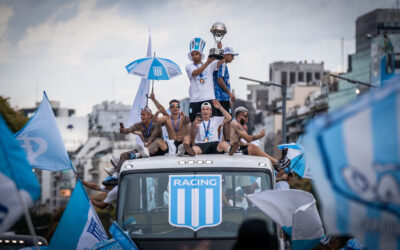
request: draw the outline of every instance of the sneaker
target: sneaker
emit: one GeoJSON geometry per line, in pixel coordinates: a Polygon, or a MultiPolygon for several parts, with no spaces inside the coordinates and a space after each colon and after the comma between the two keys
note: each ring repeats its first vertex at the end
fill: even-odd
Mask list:
{"type": "Polygon", "coordinates": [[[185,143],[183,145],[185,150],[189,155],[194,156],[196,155],[195,151],[191,148],[189,144],[185,143]]]}
{"type": "Polygon", "coordinates": [[[282,151],[282,153],[281,157],[276,164],[275,167],[277,170],[278,171],[282,170],[283,169],[284,169],[289,166],[291,162],[289,158],[287,157],[286,157],[288,148],[284,148],[282,151]]]}
{"type": "Polygon", "coordinates": [[[142,158],[149,158],[150,156],[149,152],[147,148],[139,144],[136,147],[136,149],[140,154],[142,158]]]}
{"type": "Polygon", "coordinates": [[[112,175],[116,172],[115,167],[104,167],[105,172],[109,175],[111,176],[112,175]]]}
{"type": "Polygon", "coordinates": [[[186,152],[183,144],[181,144],[178,146],[178,150],[177,155],[179,156],[183,156],[185,153],[186,152]]]}

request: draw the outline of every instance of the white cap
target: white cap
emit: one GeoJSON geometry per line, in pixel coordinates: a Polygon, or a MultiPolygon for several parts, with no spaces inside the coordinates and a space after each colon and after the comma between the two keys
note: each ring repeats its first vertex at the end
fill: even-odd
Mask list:
{"type": "Polygon", "coordinates": [[[236,54],[232,47],[225,47],[223,50],[224,55],[230,54],[235,56],[239,55],[237,52],[236,54]]]}
{"type": "Polygon", "coordinates": [[[201,108],[206,107],[210,107],[208,108],[212,109],[212,107],[210,103],[208,102],[204,102],[201,106],[201,108]]]}

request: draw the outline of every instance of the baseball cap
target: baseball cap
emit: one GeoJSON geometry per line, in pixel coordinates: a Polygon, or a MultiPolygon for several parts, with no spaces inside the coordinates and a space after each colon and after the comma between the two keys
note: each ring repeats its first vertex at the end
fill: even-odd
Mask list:
{"type": "Polygon", "coordinates": [[[224,55],[230,54],[235,56],[239,55],[237,52],[236,54],[232,47],[225,47],[223,50],[224,55]]]}
{"type": "Polygon", "coordinates": [[[204,102],[201,106],[201,108],[206,107],[210,108],[211,110],[212,108],[212,107],[210,103],[208,102],[204,102]]]}
{"type": "Polygon", "coordinates": [[[118,185],[118,178],[110,176],[107,176],[102,182],[102,183],[104,186],[113,185],[118,185]]]}
{"type": "Polygon", "coordinates": [[[237,113],[242,112],[248,112],[248,109],[242,106],[239,107],[234,110],[234,116],[237,116],[237,113]]]}

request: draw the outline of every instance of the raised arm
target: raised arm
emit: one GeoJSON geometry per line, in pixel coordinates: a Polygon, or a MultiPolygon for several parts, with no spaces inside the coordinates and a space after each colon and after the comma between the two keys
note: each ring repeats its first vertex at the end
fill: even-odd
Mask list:
{"type": "Polygon", "coordinates": [[[224,117],[224,119],[223,123],[225,123],[231,120],[232,118],[230,114],[223,108],[218,100],[214,100],[212,101],[214,106],[214,107],[220,110],[224,117]]]}
{"type": "Polygon", "coordinates": [[[201,74],[208,66],[209,64],[215,60],[215,58],[208,58],[207,61],[198,68],[192,72],[192,76],[196,76],[201,74]]]}
{"type": "Polygon", "coordinates": [[[157,108],[163,115],[168,116],[170,115],[166,112],[166,111],[164,107],[156,100],[154,93],[151,93],[149,97],[153,102],[157,108]]]}

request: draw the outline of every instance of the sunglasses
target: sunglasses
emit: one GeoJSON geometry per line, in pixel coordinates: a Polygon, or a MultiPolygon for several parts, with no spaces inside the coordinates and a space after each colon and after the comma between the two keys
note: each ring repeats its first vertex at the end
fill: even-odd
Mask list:
{"type": "Polygon", "coordinates": [[[180,105],[178,104],[172,105],[171,103],[170,107],[171,109],[174,108],[180,108],[180,105]]]}

